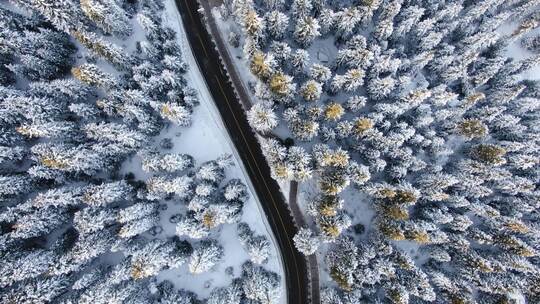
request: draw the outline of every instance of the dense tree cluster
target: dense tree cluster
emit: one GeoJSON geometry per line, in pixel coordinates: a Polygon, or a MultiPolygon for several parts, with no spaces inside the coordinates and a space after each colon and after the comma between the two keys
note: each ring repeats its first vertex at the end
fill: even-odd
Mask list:
{"type": "Polygon", "coordinates": [[[522,76],[540,63],[537,27],[540,20],[537,1],[385,0],[366,1],[300,0],[227,0],[220,10],[222,16],[243,39],[242,48],[246,64],[257,79],[252,91],[257,102],[248,112],[250,123],[264,138],[262,144],[275,179],[283,181],[313,181],[319,187],[307,204],[306,212],[313,217],[313,230],[301,229],[295,240],[296,247],[307,255],[314,254],[322,240],[325,268],[340,288],[323,290],[323,303],[351,303],[387,301],[394,303],[441,302],[462,303],[507,301],[511,295],[523,296],[528,302],[539,302],[539,221],[540,139],[538,135],[540,94],[540,82],[522,76]],[[352,210],[362,213],[361,208],[372,209],[376,216],[363,224],[368,225],[366,233],[355,236],[352,210]],[[508,49],[524,47],[522,60],[511,59],[508,49]],[[411,245],[419,250],[414,257],[403,251],[411,245]]]}
{"type": "MultiPolygon", "coordinates": [[[[51,1],[45,0],[13,1],[0,6],[0,303],[200,303],[196,294],[174,288],[167,280],[157,285],[156,278],[162,271],[186,265],[192,274],[209,271],[223,259],[224,251],[218,241],[208,236],[210,230],[221,224],[238,222],[248,195],[247,187],[238,178],[225,181],[225,169],[232,164],[231,156],[226,156],[195,166],[195,159],[190,155],[164,152],[171,144],[156,145],[154,137],[168,124],[189,127],[193,108],[198,104],[196,91],[188,86],[184,74],[189,66],[184,62],[174,31],[162,24],[163,5],[162,1],[71,0],[51,1]],[[166,236],[162,233],[163,213],[171,200],[185,203],[178,210],[189,209],[186,215],[174,215],[172,220],[184,216],[178,224],[178,236],[166,236]],[[124,175],[121,166],[125,159],[138,159],[149,179],[137,180],[132,173],[124,175]],[[192,242],[179,237],[184,235],[196,238],[209,237],[199,242],[192,242]],[[134,28],[139,28],[140,35],[135,35],[134,28]]],[[[274,303],[281,292],[278,274],[246,264],[243,275],[230,286],[212,295],[214,302],[227,296],[233,304],[249,299],[274,303]]],[[[246,243],[255,261],[262,263],[269,255],[269,242],[254,236],[246,243]]]]}

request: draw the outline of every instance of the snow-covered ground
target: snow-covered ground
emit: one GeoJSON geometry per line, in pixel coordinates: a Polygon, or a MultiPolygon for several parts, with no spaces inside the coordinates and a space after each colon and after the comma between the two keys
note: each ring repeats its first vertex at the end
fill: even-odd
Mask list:
{"type": "MultiPolygon", "coordinates": [[[[226,171],[227,179],[240,178],[249,188],[250,198],[244,207],[242,221],[247,222],[255,232],[266,236],[270,239],[273,245],[271,255],[264,267],[279,274],[282,280],[282,286],[285,287],[282,262],[276,243],[259,201],[238,154],[227,132],[189,46],[181,19],[173,0],[167,0],[164,22],[177,32],[179,43],[182,47],[184,59],[190,68],[185,76],[190,86],[194,88],[199,92],[200,106],[195,108],[193,116],[193,124],[188,128],[179,128],[172,126],[162,131],[154,141],[158,142],[164,138],[171,138],[174,144],[171,152],[178,153],[186,153],[192,155],[196,161],[196,165],[214,159],[223,154],[233,154],[235,166],[226,171]]],[[[234,276],[238,277],[241,271],[240,266],[249,259],[238,240],[236,230],[236,225],[229,225],[225,224],[210,236],[216,237],[224,248],[225,254],[224,260],[210,272],[196,275],[190,274],[185,265],[178,269],[171,269],[163,272],[158,276],[158,280],[167,279],[174,283],[177,288],[182,288],[195,292],[202,298],[207,297],[213,288],[229,285],[231,281],[231,277],[225,274],[225,268],[234,267],[234,276]]],[[[170,215],[183,211],[183,206],[169,202],[167,210],[162,215],[163,236],[174,236],[175,224],[169,223],[170,215]]],[[[148,177],[141,169],[139,157],[135,157],[123,165],[122,172],[133,172],[138,179],[144,179],[148,177]]],[[[281,299],[284,304],[286,297],[286,292],[284,287],[281,299]]]]}

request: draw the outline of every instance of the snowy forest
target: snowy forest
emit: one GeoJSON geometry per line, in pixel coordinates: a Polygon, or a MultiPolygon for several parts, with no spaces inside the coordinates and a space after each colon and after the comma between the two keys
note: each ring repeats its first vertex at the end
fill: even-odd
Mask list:
{"type": "Polygon", "coordinates": [[[175,30],[162,21],[169,1],[143,0],[13,0],[0,3],[0,303],[172,303],[192,304],[201,303],[278,303],[282,293],[281,276],[266,264],[275,253],[269,238],[244,221],[243,212],[250,201],[248,186],[240,179],[228,175],[235,161],[232,155],[225,154],[200,163],[196,154],[177,153],[178,147],[191,145],[180,134],[191,127],[197,118],[194,114],[200,103],[197,91],[189,85],[185,75],[190,67],[184,60],[175,30]],[[203,297],[188,284],[179,284],[174,280],[194,281],[207,272],[226,279],[223,284],[205,283],[207,297],[203,297]],[[241,245],[231,251],[225,247],[232,239],[241,245]],[[161,136],[167,130],[180,131],[175,137],[161,136]],[[232,263],[231,257],[244,260],[232,263]],[[227,234],[221,231],[227,225],[227,234]]]}
{"type": "Polygon", "coordinates": [[[297,249],[306,255],[318,255],[321,276],[321,300],[325,304],[382,303],[540,303],[540,56],[540,1],[533,0],[226,0],[213,12],[228,43],[227,47],[256,103],[246,110],[251,125],[258,135],[275,179],[285,184],[296,180],[306,194],[300,204],[310,223],[293,238],[297,249]]]}

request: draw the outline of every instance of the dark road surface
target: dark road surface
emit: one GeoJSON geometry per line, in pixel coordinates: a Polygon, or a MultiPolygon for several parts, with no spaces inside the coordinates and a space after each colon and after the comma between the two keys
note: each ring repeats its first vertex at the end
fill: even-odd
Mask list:
{"type": "Polygon", "coordinates": [[[199,14],[197,0],[176,0],[176,4],[182,17],[182,21],[185,27],[190,45],[196,60],[219,110],[228,132],[233,141],[251,180],[279,246],[284,265],[287,299],[288,304],[300,304],[309,303],[309,284],[306,260],[294,247],[292,238],[297,231],[290,211],[276,181],[271,178],[270,169],[267,164],[255,135],[249,125],[245,114],[226,73],[221,64],[219,55],[204,24],[204,20],[199,14]]]}

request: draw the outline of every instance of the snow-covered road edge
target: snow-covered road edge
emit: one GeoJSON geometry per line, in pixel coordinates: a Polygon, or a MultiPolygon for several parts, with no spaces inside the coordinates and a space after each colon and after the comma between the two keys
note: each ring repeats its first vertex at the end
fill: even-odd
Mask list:
{"type": "Polygon", "coordinates": [[[187,35],[179,13],[174,0],[168,0],[165,2],[167,14],[167,17],[174,17],[176,21],[168,20],[170,26],[173,26],[177,34],[177,38],[182,50],[182,55],[184,59],[188,64],[189,68],[187,72],[187,78],[191,79],[192,83],[197,85],[193,87],[199,92],[200,105],[206,108],[210,113],[216,126],[220,131],[233,152],[233,156],[238,164],[245,178],[246,183],[254,197],[258,209],[264,222],[264,226],[267,233],[270,237],[271,241],[276,253],[279,257],[278,259],[280,266],[279,272],[281,279],[281,283],[283,292],[281,296],[282,303],[286,303],[287,295],[285,283],[283,258],[279,249],[277,242],[269,224],[259,198],[252,183],[235,146],[226,130],[224,123],[214,102],[206,82],[201,73],[191,48],[186,46],[190,45],[187,39],[187,35]]]}

